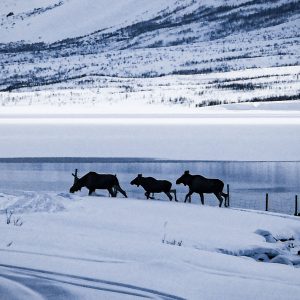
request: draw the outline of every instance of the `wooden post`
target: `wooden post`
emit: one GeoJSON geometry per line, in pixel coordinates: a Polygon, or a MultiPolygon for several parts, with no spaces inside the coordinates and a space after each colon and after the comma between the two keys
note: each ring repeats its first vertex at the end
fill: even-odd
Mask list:
{"type": "Polygon", "coordinates": [[[230,191],[229,184],[227,184],[227,207],[231,206],[230,205],[230,191]]]}
{"type": "Polygon", "coordinates": [[[295,216],[298,216],[298,197],[299,196],[295,195],[295,216]]]}
{"type": "Polygon", "coordinates": [[[266,206],[265,210],[268,211],[269,204],[269,200],[268,193],[266,193],[266,206]]]}
{"type": "Polygon", "coordinates": [[[78,169],[75,169],[75,173],[72,173],[72,175],[74,178],[74,185],[75,183],[78,179],[78,169]]]}

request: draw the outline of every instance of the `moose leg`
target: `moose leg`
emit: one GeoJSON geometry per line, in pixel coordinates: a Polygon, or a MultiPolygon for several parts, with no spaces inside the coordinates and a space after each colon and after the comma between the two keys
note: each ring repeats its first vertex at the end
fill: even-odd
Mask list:
{"type": "Polygon", "coordinates": [[[112,187],[111,187],[107,189],[108,191],[111,196],[112,197],[116,197],[116,194],[112,187]]]}
{"type": "Polygon", "coordinates": [[[223,192],[221,192],[221,196],[223,196],[225,200],[224,205],[226,207],[228,207],[228,194],[227,194],[223,192]]]}
{"type": "Polygon", "coordinates": [[[173,193],[175,198],[175,201],[178,202],[177,198],[176,189],[172,189],[174,190],[170,190],[170,193],[173,193]]]}
{"type": "Polygon", "coordinates": [[[116,193],[114,189],[114,188],[109,188],[107,189],[109,193],[109,197],[113,197],[117,194],[116,193]]]}
{"type": "Polygon", "coordinates": [[[214,193],[215,195],[218,199],[220,203],[219,206],[220,208],[222,205],[223,199],[221,195],[221,193],[214,193]]]}
{"type": "Polygon", "coordinates": [[[95,190],[96,189],[89,189],[89,194],[87,195],[91,196],[93,192],[94,194],[95,190]]]}
{"type": "Polygon", "coordinates": [[[171,202],[173,198],[170,193],[170,192],[164,192],[168,197],[171,202]]]}
{"type": "Polygon", "coordinates": [[[119,186],[117,185],[113,188],[115,188],[117,194],[117,190],[118,191],[126,198],[128,198],[126,192],[119,186]]]}
{"type": "Polygon", "coordinates": [[[185,200],[184,202],[185,204],[187,200],[189,197],[189,201],[191,204],[191,196],[193,193],[193,191],[189,191],[189,193],[185,196],[185,200]]]}
{"type": "Polygon", "coordinates": [[[154,198],[154,194],[153,192],[151,197],[150,195],[151,193],[150,192],[146,192],[145,195],[147,198],[148,199],[152,199],[152,200],[156,198],[154,198]]]}
{"type": "Polygon", "coordinates": [[[204,205],[204,194],[203,193],[199,193],[202,205],[204,205]]]}

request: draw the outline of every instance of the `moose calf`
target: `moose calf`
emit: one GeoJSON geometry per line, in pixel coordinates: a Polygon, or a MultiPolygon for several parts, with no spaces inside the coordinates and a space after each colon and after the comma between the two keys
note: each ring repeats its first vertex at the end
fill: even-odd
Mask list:
{"type": "Polygon", "coordinates": [[[171,202],[173,198],[170,193],[174,193],[175,199],[176,202],[177,200],[176,191],[175,189],[171,190],[172,184],[172,183],[166,180],[158,180],[152,177],[143,177],[142,174],[138,174],[136,178],[131,181],[131,185],[136,185],[137,187],[142,186],[146,192],[144,193],[148,200],[149,198],[152,199],[154,198],[149,196],[152,193],[159,193],[164,192],[168,197],[171,202]]]}

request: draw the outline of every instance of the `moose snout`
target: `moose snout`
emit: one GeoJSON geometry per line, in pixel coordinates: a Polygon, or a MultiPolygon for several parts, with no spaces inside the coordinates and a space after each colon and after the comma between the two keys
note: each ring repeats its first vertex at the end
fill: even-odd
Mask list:
{"type": "Polygon", "coordinates": [[[72,186],[69,191],[70,193],[74,193],[78,190],[73,186],[72,186]]]}
{"type": "Polygon", "coordinates": [[[138,183],[135,179],[131,181],[130,184],[132,185],[136,185],[138,188],[140,184],[139,185],[139,181],[138,183]]]}

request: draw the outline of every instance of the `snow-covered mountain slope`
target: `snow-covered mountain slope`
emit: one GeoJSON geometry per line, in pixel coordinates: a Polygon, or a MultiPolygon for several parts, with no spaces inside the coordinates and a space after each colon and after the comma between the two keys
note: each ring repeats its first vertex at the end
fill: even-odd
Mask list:
{"type": "MultiPolygon", "coordinates": [[[[257,0],[248,1],[216,0],[212,1],[202,0],[155,0],[151,1],[143,0],[109,0],[93,1],[67,0],[21,1],[3,0],[1,3],[2,9],[0,34],[2,43],[22,41],[29,42],[53,42],[69,38],[74,38],[85,35],[89,39],[111,38],[126,42],[126,46],[140,45],[147,46],[177,44],[188,43],[195,40],[200,41],[224,37],[236,32],[244,32],[274,26],[296,20],[299,13],[299,4],[293,0],[269,0],[265,1],[257,0]]],[[[291,32],[296,29],[291,26],[291,32]]]]}
{"type": "Polygon", "coordinates": [[[70,82],[85,77],[96,86],[95,78],[100,76],[129,77],[150,77],[171,74],[197,74],[254,68],[299,65],[300,59],[300,6],[299,1],[289,0],[251,0],[230,1],[174,0],[161,1],[131,0],[119,1],[115,0],[87,1],[72,0],[58,1],[10,1],[6,0],[1,2],[2,10],[0,36],[0,79],[0,88],[5,91],[28,87],[70,82]]]}
{"type": "Polygon", "coordinates": [[[155,17],[161,10],[166,8],[170,5],[174,5],[175,0],[154,0],[150,1],[146,0],[103,0],[99,1],[89,0],[45,0],[41,1],[35,0],[22,1],[18,0],[3,0],[1,3],[1,13],[0,18],[2,26],[0,30],[1,42],[16,42],[22,40],[29,42],[53,42],[68,38],[73,38],[84,35],[90,34],[96,31],[101,30],[111,31],[139,22],[155,17]],[[11,12],[15,15],[8,17],[6,16],[11,12]]]}

